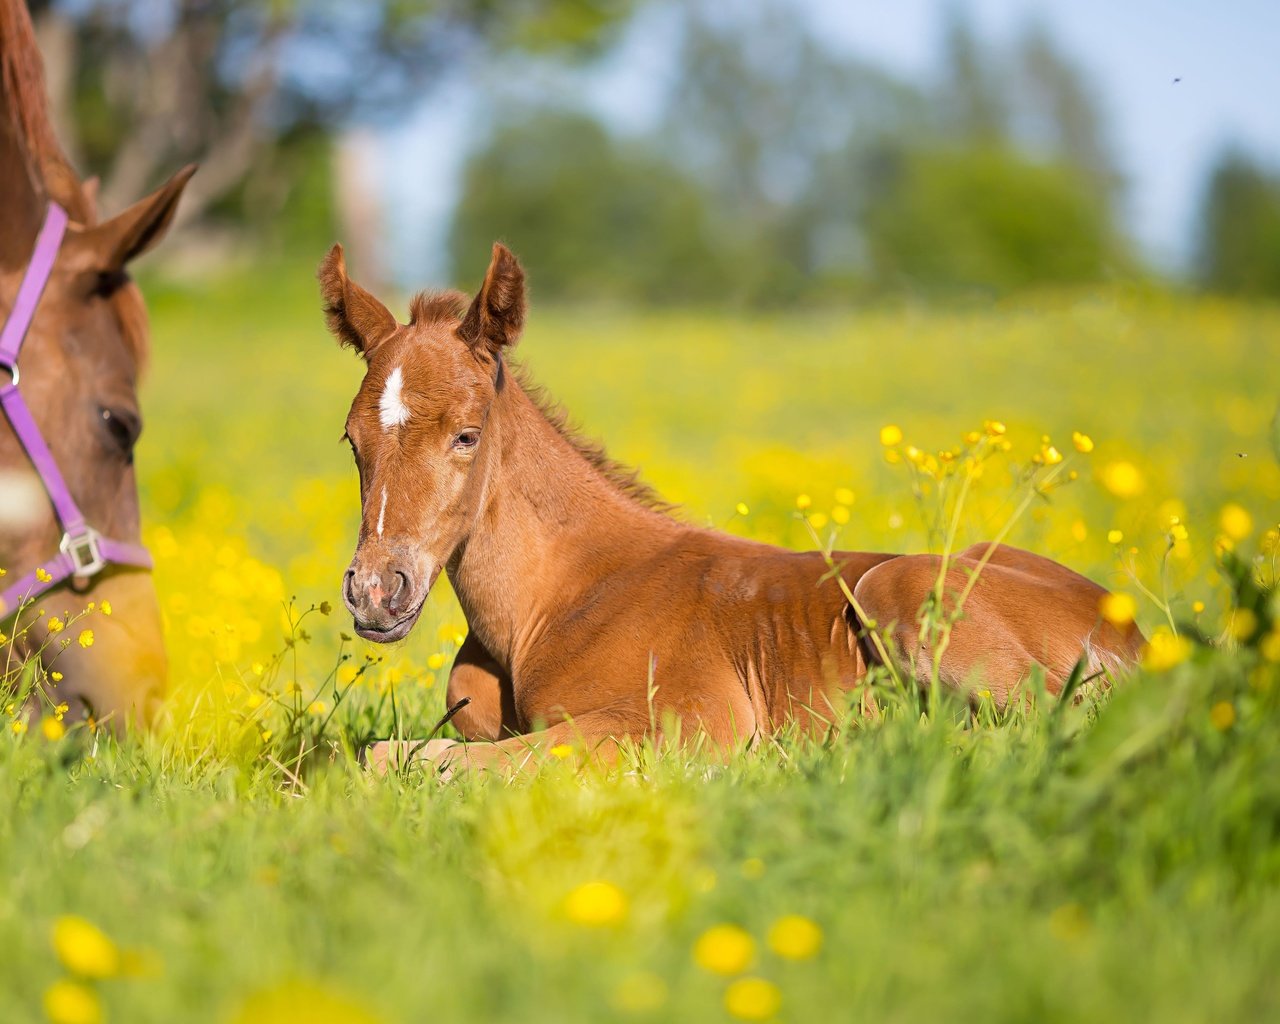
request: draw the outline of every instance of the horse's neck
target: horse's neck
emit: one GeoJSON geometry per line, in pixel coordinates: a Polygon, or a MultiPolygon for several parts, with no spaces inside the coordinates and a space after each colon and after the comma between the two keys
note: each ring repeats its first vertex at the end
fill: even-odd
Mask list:
{"type": "Polygon", "coordinates": [[[471,535],[449,566],[450,579],[472,631],[498,661],[511,668],[544,623],[602,573],[613,571],[630,559],[637,559],[681,525],[627,496],[560,434],[514,380],[509,379],[491,414],[491,442],[500,445],[471,535]]]}

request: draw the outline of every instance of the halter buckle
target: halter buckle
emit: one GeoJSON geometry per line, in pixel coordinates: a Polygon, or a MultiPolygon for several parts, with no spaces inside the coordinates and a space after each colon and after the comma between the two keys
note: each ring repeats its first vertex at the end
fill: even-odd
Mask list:
{"type": "Polygon", "coordinates": [[[107,565],[99,547],[101,538],[97,531],[89,527],[85,527],[82,533],[76,535],[64,534],[59,546],[61,551],[70,558],[74,566],[73,574],[76,578],[87,579],[98,573],[107,565]]]}

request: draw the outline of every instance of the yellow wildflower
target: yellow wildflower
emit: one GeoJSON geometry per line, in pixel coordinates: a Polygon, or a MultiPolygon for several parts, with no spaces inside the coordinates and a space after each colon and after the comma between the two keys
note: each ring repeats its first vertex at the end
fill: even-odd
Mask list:
{"type": "Polygon", "coordinates": [[[1057,448],[1052,445],[1045,445],[1040,454],[1045,465],[1050,466],[1058,464],[1063,461],[1063,457],[1057,448]]]}
{"type": "Polygon", "coordinates": [[[1194,647],[1187,638],[1172,632],[1166,627],[1160,627],[1152,635],[1143,652],[1143,664],[1146,669],[1155,672],[1167,671],[1189,658],[1194,647]]]}
{"type": "Polygon", "coordinates": [[[797,495],[795,504],[797,509],[803,511],[808,509],[812,503],[811,497],[807,493],[802,493],[797,495]]]}
{"type": "Polygon", "coordinates": [[[100,605],[100,609],[104,615],[108,616],[112,615],[112,606],[108,600],[103,600],[100,605]]]}
{"type": "Polygon", "coordinates": [[[62,620],[55,616],[51,616],[47,621],[47,628],[49,633],[57,633],[62,631],[66,627],[62,620]]]}
{"type": "Polygon", "coordinates": [[[879,434],[880,443],[887,448],[898,444],[902,441],[904,435],[900,427],[895,424],[888,424],[881,428],[879,434]]]}
{"type": "Polygon", "coordinates": [[[94,642],[94,632],[90,629],[86,629],[81,631],[78,637],[78,642],[81,647],[86,649],[92,647],[94,642]]]}
{"type": "Polygon", "coordinates": [[[1083,542],[1087,539],[1088,533],[1087,525],[1083,519],[1077,519],[1072,524],[1070,529],[1073,539],[1079,542],[1083,542]]]}
{"type": "Polygon", "coordinates": [[[110,977],[118,973],[120,961],[119,951],[114,942],[99,928],[85,918],[75,915],[63,915],[55,921],[52,937],[53,946],[58,957],[69,972],[83,978],[98,979],[110,977]]]}
{"type": "Polygon", "coordinates": [[[1171,521],[1169,529],[1169,535],[1176,541],[1186,541],[1188,538],[1188,531],[1184,523],[1182,523],[1179,517],[1174,516],[1171,521]]]}
{"type": "Polygon", "coordinates": [[[848,523],[850,519],[850,511],[845,505],[837,505],[832,509],[830,514],[831,520],[837,524],[842,526],[848,523]]]}
{"type": "Polygon", "coordinates": [[[569,744],[558,744],[551,747],[548,752],[553,757],[560,760],[569,758],[573,753],[573,747],[569,744]]]}
{"type": "Polygon", "coordinates": [[[1265,636],[1259,644],[1259,648],[1264,658],[1273,662],[1280,662],[1280,625],[1265,636]]]}
{"type": "Polygon", "coordinates": [[[723,923],[707,929],[696,942],[693,951],[694,961],[704,970],[723,975],[737,975],[748,969],[755,960],[755,942],[751,935],[739,926],[723,923]]]}
{"type": "Polygon", "coordinates": [[[1258,617],[1251,609],[1243,608],[1237,608],[1232,614],[1229,625],[1229,632],[1236,641],[1247,641],[1254,635],[1258,627],[1258,617]]]}
{"type": "Polygon", "coordinates": [[[980,440],[982,435],[976,431],[968,431],[963,436],[963,441],[969,445],[974,445],[980,440]]]}
{"type": "Polygon", "coordinates": [[[319,700],[315,700],[308,705],[307,714],[317,717],[323,716],[327,710],[325,702],[319,700]]]}
{"type": "Polygon", "coordinates": [[[438,670],[442,668],[445,663],[445,654],[437,652],[429,656],[427,660],[427,665],[430,670],[438,670]]]}
{"type": "Polygon", "coordinates": [[[808,518],[811,525],[815,530],[820,530],[828,523],[828,518],[826,514],[819,512],[811,514],[808,518]]]}
{"type": "Polygon", "coordinates": [[[51,679],[55,682],[60,682],[64,678],[62,673],[58,671],[54,671],[50,673],[51,679]]]}
{"type": "Polygon", "coordinates": [[[743,502],[738,502],[735,507],[735,511],[737,515],[745,517],[745,516],[749,515],[749,508],[747,504],[743,502]]]}
{"type": "Polygon", "coordinates": [[[104,1019],[99,997],[93,989],[83,983],[67,979],[61,979],[50,985],[43,994],[43,1007],[47,1018],[53,1024],[99,1024],[104,1019]]]}
{"type": "Polygon", "coordinates": [[[52,575],[42,568],[37,568],[35,575],[38,581],[42,583],[47,583],[52,581],[52,575]]]}
{"type": "Polygon", "coordinates": [[[738,980],[729,985],[725,992],[724,1003],[726,1010],[733,1016],[743,1020],[762,1021],[773,1018],[778,1012],[781,1006],[781,993],[777,986],[764,979],[752,977],[738,980]]]}
{"type": "Polygon", "coordinates": [[[1253,519],[1249,512],[1237,503],[1229,503],[1222,510],[1220,518],[1220,526],[1224,534],[1235,541],[1241,541],[1245,539],[1253,532],[1253,519]]]}
{"type": "Polygon", "coordinates": [[[1117,592],[1105,594],[1099,601],[1099,609],[1102,616],[1105,620],[1117,626],[1125,626],[1132,622],[1136,616],[1137,607],[1135,599],[1127,593],[1117,592]]]}
{"type": "Polygon", "coordinates": [[[1083,454],[1087,454],[1093,451],[1094,447],[1094,442],[1090,436],[1081,432],[1075,431],[1072,435],[1073,444],[1077,451],[1083,454]]]}
{"type": "Polygon", "coordinates": [[[10,728],[14,735],[20,736],[27,732],[27,725],[25,721],[19,720],[14,720],[11,724],[10,728]]]}
{"type": "Polygon", "coordinates": [[[624,920],[628,911],[628,900],[622,890],[608,881],[597,880],[584,883],[569,893],[563,906],[567,918],[577,924],[594,927],[615,925],[624,920]]]}
{"type": "Polygon", "coordinates": [[[1124,536],[1123,532],[1118,529],[1112,529],[1108,531],[1107,536],[1108,543],[1115,545],[1122,543],[1124,536]]]}
{"type": "Polygon", "coordinates": [[[1205,605],[1203,601],[1197,600],[1192,603],[1192,610],[1195,615],[1201,614],[1205,610],[1205,605]]]}
{"type": "Polygon", "coordinates": [[[1214,704],[1210,711],[1210,722],[1217,731],[1227,731],[1236,721],[1236,712],[1233,704],[1227,701],[1221,701],[1214,704]]]}
{"type": "Polygon", "coordinates": [[[59,717],[47,717],[42,720],[41,726],[41,730],[45,738],[52,742],[59,740],[65,735],[65,728],[59,717]]]}
{"type": "Polygon", "coordinates": [[[770,949],[776,954],[787,959],[800,960],[812,958],[821,950],[823,938],[822,930],[813,920],[800,915],[787,915],[775,921],[769,930],[767,940],[770,949]]]}
{"type": "Polygon", "coordinates": [[[983,426],[984,431],[988,436],[997,437],[1005,434],[1007,428],[1003,422],[996,420],[985,420],[983,426]]]}
{"type": "Polygon", "coordinates": [[[1121,498],[1130,498],[1141,494],[1145,489],[1145,480],[1141,472],[1133,463],[1126,460],[1116,460],[1105,465],[1099,472],[1099,478],[1103,486],[1114,495],[1121,498]]]}

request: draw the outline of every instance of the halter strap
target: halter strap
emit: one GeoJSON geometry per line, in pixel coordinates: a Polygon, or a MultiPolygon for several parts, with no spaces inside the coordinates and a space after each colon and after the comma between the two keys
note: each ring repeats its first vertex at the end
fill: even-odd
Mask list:
{"type": "Polygon", "coordinates": [[[45,487],[63,531],[58,554],[0,592],[0,619],[28,600],[34,600],[71,577],[89,579],[111,563],[149,570],[153,565],[150,555],[141,545],[104,538],[89,526],[77,505],[19,389],[20,376],[16,361],[51,273],[67,227],[68,215],[57,203],[50,203],[13,306],[0,334],[0,370],[7,371],[10,379],[0,387],[0,407],[45,487]]]}

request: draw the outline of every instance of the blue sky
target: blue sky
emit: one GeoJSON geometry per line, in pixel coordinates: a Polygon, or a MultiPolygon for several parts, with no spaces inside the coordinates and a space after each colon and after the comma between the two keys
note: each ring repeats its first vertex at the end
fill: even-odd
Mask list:
{"type": "MultiPolygon", "coordinates": [[[[1163,269],[1184,268],[1191,255],[1193,219],[1208,167],[1225,143],[1235,143],[1274,166],[1280,166],[1280,0],[966,0],[794,0],[798,12],[806,13],[831,43],[918,81],[933,73],[947,11],[959,5],[982,37],[996,43],[1010,39],[1032,20],[1048,26],[1103,101],[1114,151],[1127,182],[1124,221],[1149,261],[1163,269]]],[[[399,266],[411,268],[417,285],[444,275],[443,238],[476,107],[469,91],[456,85],[433,94],[413,117],[383,138],[381,150],[395,223],[389,227],[399,266]]],[[[597,106],[614,119],[641,125],[656,106],[670,48],[654,18],[636,25],[617,63],[595,83],[597,106]]]]}

